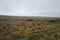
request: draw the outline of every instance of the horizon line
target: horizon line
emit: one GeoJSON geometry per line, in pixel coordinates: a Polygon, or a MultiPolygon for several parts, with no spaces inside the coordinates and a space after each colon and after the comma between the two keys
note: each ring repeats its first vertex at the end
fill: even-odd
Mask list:
{"type": "Polygon", "coordinates": [[[17,17],[59,17],[57,16],[40,16],[42,15],[38,16],[40,15],[30,16],[32,15],[28,16],[24,16],[20,15],[21,16],[17,15],[0,15],[1,16],[6,16],[17,17]]]}

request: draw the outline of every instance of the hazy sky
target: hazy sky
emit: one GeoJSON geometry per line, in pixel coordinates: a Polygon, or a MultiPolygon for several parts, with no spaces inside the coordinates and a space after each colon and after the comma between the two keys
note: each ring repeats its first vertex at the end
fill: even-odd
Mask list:
{"type": "Polygon", "coordinates": [[[24,16],[51,16],[60,17],[60,0],[0,0],[0,15],[11,15],[24,16]]]}

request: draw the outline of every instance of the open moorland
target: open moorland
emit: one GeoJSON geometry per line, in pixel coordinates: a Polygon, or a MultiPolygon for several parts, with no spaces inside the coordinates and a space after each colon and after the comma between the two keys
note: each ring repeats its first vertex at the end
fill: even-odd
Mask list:
{"type": "Polygon", "coordinates": [[[60,18],[55,18],[45,17],[47,18],[39,17],[12,17],[4,16],[0,16],[0,40],[60,40],[60,18]]]}

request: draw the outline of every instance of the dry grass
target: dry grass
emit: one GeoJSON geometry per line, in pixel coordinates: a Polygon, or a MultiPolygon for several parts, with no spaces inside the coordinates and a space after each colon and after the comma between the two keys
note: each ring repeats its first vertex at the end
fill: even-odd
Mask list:
{"type": "Polygon", "coordinates": [[[54,20],[36,20],[30,19],[24,20],[14,19],[16,20],[12,19],[0,19],[0,40],[60,40],[60,21],[58,22],[54,20]]]}

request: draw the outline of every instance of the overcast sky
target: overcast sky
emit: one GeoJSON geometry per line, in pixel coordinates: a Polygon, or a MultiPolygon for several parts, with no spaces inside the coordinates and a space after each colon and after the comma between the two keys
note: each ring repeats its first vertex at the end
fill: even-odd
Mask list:
{"type": "Polygon", "coordinates": [[[49,16],[60,17],[60,0],[0,0],[0,15],[6,15],[19,16],[49,16]]]}

